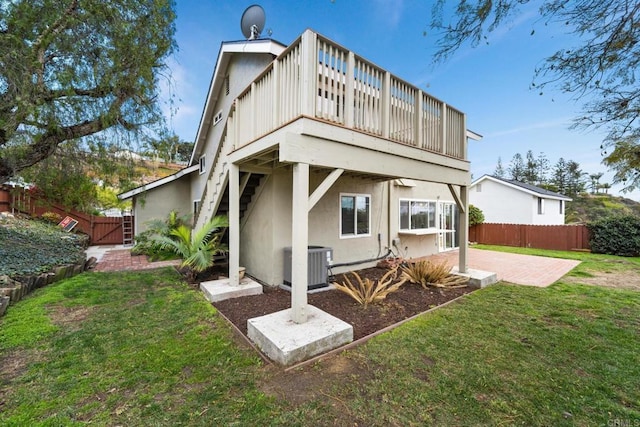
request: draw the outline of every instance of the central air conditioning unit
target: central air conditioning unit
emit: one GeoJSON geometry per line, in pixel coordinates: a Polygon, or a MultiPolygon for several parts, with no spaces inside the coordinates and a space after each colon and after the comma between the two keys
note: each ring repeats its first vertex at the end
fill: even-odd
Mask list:
{"type": "MultiPolygon", "coordinates": [[[[333,252],[332,248],[319,246],[308,246],[308,290],[316,289],[328,286],[328,270],[332,263],[333,252]]],[[[284,250],[284,285],[290,287],[292,278],[292,248],[287,246],[284,250]]]]}

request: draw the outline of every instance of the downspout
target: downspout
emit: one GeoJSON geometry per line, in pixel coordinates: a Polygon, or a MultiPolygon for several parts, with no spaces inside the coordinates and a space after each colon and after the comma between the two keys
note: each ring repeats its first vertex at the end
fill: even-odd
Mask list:
{"type": "Polygon", "coordinates": [[[392,205],[391,201],[392,199],[391,195],[392,189],[392,180],[389,180],[387,184],[388,184],[388,199],[387,204],[388,208],[387,223],[387,247],[390,252],[391,250],[391,245],[392,241],[391,234],[391,225],[392,205]]]}

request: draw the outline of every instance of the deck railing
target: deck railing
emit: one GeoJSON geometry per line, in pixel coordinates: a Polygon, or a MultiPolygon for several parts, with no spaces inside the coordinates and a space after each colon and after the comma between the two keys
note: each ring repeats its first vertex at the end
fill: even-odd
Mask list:
{"type": "Polygon", "coordinates": [[[466,159],[466,125],[463,113],[333,42],[309,30],[287,48],[237,99],[235,115],[236,123],[243,123],[237,127],[237,147],[241,147],[300,116],[312,117],[403,144],[461,159],[466,159]]]}

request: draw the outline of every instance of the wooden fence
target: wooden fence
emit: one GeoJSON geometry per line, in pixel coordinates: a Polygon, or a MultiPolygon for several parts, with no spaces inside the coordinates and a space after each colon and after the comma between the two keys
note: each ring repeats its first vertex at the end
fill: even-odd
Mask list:
{"type": "Polygon", "coordinates": [[[589,250],[589,234],[586,225],[532,225],[486,223],[470,227],[469,234],[469,241],[484,244],[524,247],[557,250],[589,250]]]}
{"type": "MultiPolygon", "coordinates": [[[[90,236],[90,245],[104,245],[123,244],[123,217],[105,217],[92,215],[64,208],[58,205],[49,203],[36,196],[32,195],[27,191],[17,188],[0,187],[0,212],[6,211],[10,211],[26,214],[32,217],[41,217],[44,212],[52,212],[59,215],[63,218],[69,216],[78,221],[74,229],[82,232],[90,236]]],[[[131,218],[131,224],[135,223],[131,218]]]]}

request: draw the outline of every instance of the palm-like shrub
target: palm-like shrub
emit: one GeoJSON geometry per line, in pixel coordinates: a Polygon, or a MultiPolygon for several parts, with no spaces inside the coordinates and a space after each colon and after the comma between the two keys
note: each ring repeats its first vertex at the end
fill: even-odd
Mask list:
{"type": "Polygon", "coordinates": [[[382,301],[389,294],[398,290],[404,283],[404,279],[397,282],[393,283],[397,276],[397,268],[389,270],[382,278],[375,282],[367,278],[363,279],[355,272],[351,273],[356,280],[355,284],[350,281],[347,275],[344,275],[346,282],[340,283],[333,283],[336,289],[345,293],[350,296],[360,304],[364,305],[365,309],[369,303],[374,303],[382,301]]]}
{"type": "Polygon", "coordinates": [[[432,287],[437,287],[441,288],[448,287],[460,287],[465,286],[469,279],[466,277],[454,275],[450,273],[452,267],[444,261],[440,263],[433,263],[427,260],[421,260],[402,267],[402,272],[401,277],[406,281],[411,283],[420,284],[423,288],[432,287]]]}
{"type": "Polygon", "coordinates": [[[157,236],[154,240],[164,249],[169,249],[181,257],[183,261],[181,267],[188,269],[187,274],[190,279],[195,279],[196,274],[214,266],[214,256],[225,253],[229,250],[221,241],[224,230],[228,225],[228,220],[226,216],[216,216],[193,235],[190,227],[183,224],[170,231],[168,236],[157,236]]]}
{"type": "Polygon", "coordinates": [[[132,255],[147,255],[150,261],[154,261],[175,258],[176,255],[174,251],[163,248],[157,241],[157,237],[162,236],[169,236],[171,231],[182,225],[187,225],[189,222],[189,215],[180,215],[177,211],[173,210],[169,214],[166,219],[153,218],[145,222],[146,230],[135,237],[135,244],[131,251],[132,255]]]}

